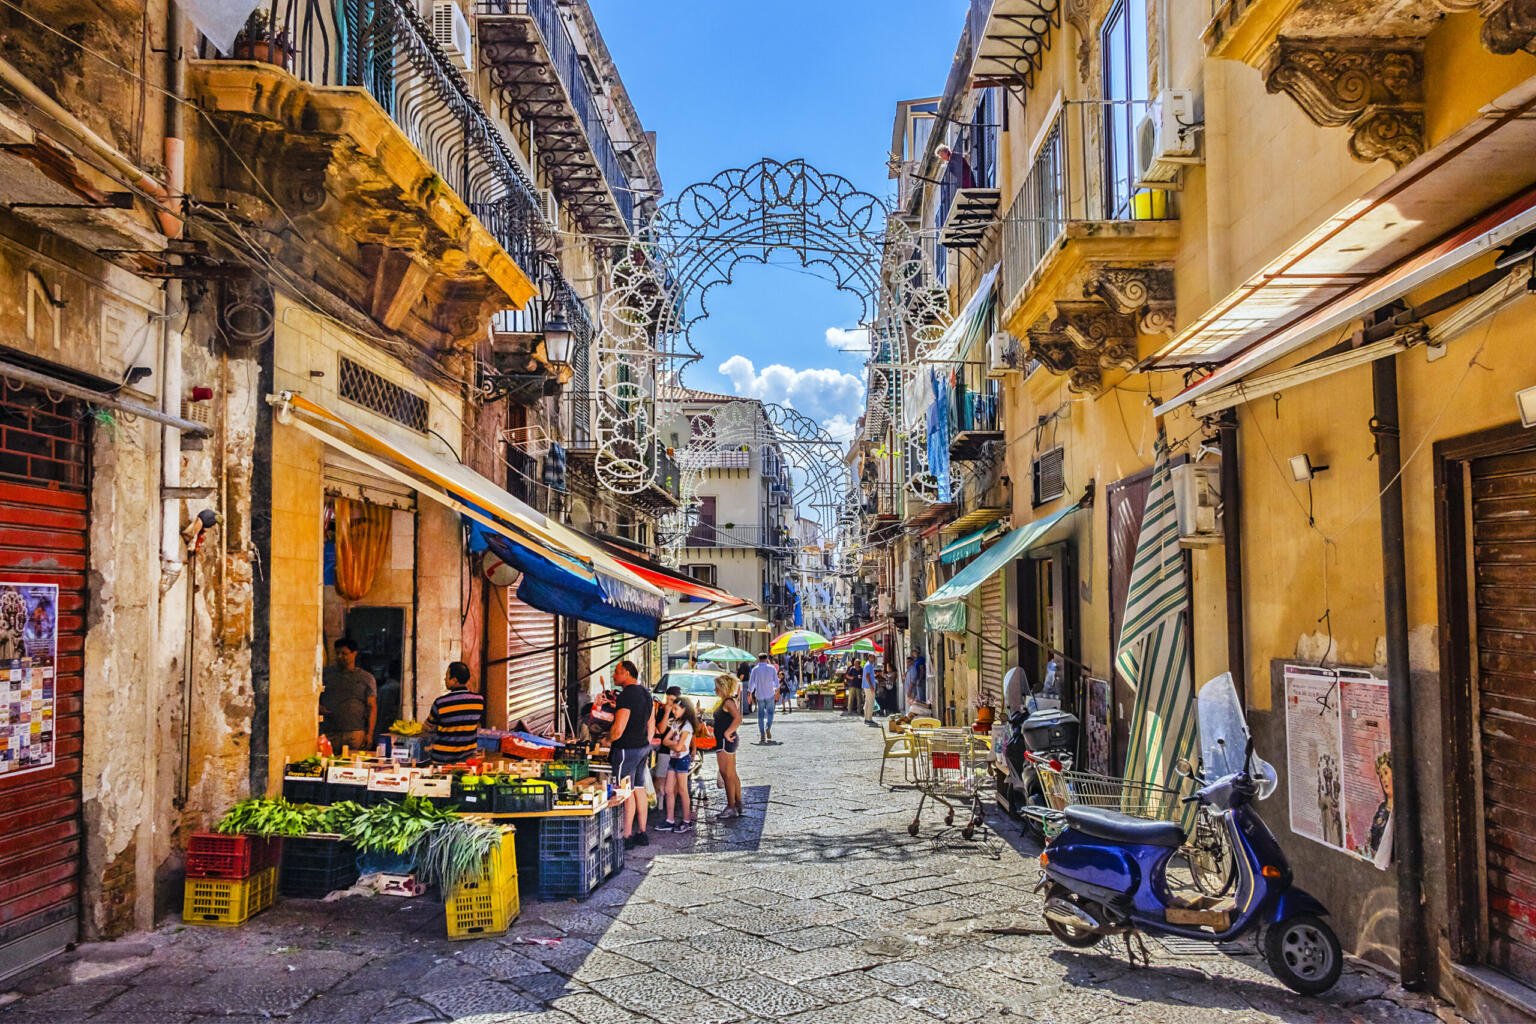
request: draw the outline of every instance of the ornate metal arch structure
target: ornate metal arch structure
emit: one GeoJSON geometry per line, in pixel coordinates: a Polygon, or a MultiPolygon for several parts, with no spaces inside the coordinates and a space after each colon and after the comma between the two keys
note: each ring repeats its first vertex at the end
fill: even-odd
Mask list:
{"type": "MultiPolygon", "coordinates": [[[[949,324],[947,294],[937,286],[922,245],[906,224],[892,217],[884,199],[860,190],[842,176],[821,172],[802,161],[761,160],[748,168],[732,168],[688,188],[659,209],[643,240],[626,245],[616,258],[601,305],[596,386],[597,474],[606,490],[632,495],[646,486],[656,457],[660,411],[683,399],[682,370],[702,356],[689,337],[693,327],[709,315],[709,295],[716,286],[731,283],[740,264],[767,264],[788,255],[806,270],[821,271],[836,288],[860,297],[872,346],[869,385],[898,409],[906,375],[900,371],[929,355],[949,324]]],[[[849,496],[855,491],[835,440],[817,423],[794,409],[765,402],[766,425],[732,425],[731,402],[717,409],[726,422],[692,435],[678,458],[683,471],[683,511],[662,523],[663,545],[675,550],[692,529],[699,474],[723,444],[775,444],[794,476],[800,502],[844,554],[859,547],[863,532],[849,496]]],[[[920,428],[906,430],[910,489],[921,495],[933,490],[920,428]]],[[[837,575],[855,573],[858,559],[841,553],[834,561],[837,575]]]]}

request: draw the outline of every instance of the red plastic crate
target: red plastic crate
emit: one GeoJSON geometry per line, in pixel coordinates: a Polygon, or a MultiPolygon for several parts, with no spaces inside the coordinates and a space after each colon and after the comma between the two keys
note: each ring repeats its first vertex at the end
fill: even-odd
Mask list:
{"type": "Polygon", "coordinates": [[[281,839],[276,837],[266,839],[242,834],[195,833],[190,838],[187,849],[185,875],[189,878],[245,879],[279,863],[281,851],[281,839]]]}

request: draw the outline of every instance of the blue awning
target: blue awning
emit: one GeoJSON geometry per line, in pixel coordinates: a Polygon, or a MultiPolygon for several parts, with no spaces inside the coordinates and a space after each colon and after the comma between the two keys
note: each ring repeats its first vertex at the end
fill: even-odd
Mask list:
{"type": "Polygon", "coordinates": [[[974,532],[952,542],[939,551],[939,560],[941,564],[951,564],[968,558],[980,552],[983,544],[989,538],[1004,528],[1000,519],[989,524],[974,532]]]}
{"type": "Polygon", "coordinates": [[[1074,505],[1014,529],[921,602],[925,607],[927,625],[931,629],[943,632],[965,632],[965,600],[972,591],[1005,567],[1010,562],[1044,539],[1054,526],[1082,506],[1074,505]]]}

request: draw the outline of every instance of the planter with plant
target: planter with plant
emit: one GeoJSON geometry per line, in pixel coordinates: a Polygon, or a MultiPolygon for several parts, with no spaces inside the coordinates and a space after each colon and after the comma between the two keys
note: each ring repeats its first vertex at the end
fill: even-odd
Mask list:
{"type": "Polygon", "coordinates": [[[270,12],[258,7],[249,17],[234,42],[231,55],[234,59],[256,61],[270,64],[292,71],[296,49],[286,30],[274,30],[270,12]]]}

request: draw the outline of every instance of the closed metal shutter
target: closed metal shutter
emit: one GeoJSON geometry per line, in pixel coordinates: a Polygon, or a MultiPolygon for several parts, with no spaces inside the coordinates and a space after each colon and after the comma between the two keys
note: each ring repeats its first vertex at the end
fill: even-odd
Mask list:
{"type": "Polygon", "coordinates": [[[1530,753],[1536,746],[1536,450],[1476,460],[1472,465],[1473,519],[1472,525],[1476,614],[1478,729],[1482,798],[1488,963],[1527,984],[1536,983],[1536,772],[1530,753]]]}
{"type": "Polygon", "coordinates": [[[556,642],[555,617],[525,604],[509,593],[507,598],[508,654],[511,659],[507,666],[507,722],[509,728],[521,720],[533,731],[552,730],[555,720],[557,651],[553,649],[556,642]]]}
{"type": "Polygon", "coordinates": [[[1005,667],[1006,633],[1003,627],[1005,608],[1003,591],[1006,573],[999,572],[982,584],[982,620],[978,625],[977,631],[981,636],[979,695],[981,703],[991,705],[997,712],[1002,710],[1002,679],[1005,667]]]}
{"type": "Polygon", "coordinates": [[[88,449],[87,412],[78,402],[53,400],[33,389],[0,390],[0,582],[56,584],[60,589],[56,617],[58,652],[54,713],[55,759],[51,766],[24,772],[0,772],[0,979],[65,948],[78,934],[81,845],[80,809],[83,726],[83,653],[87,597],[88,449]]]}

